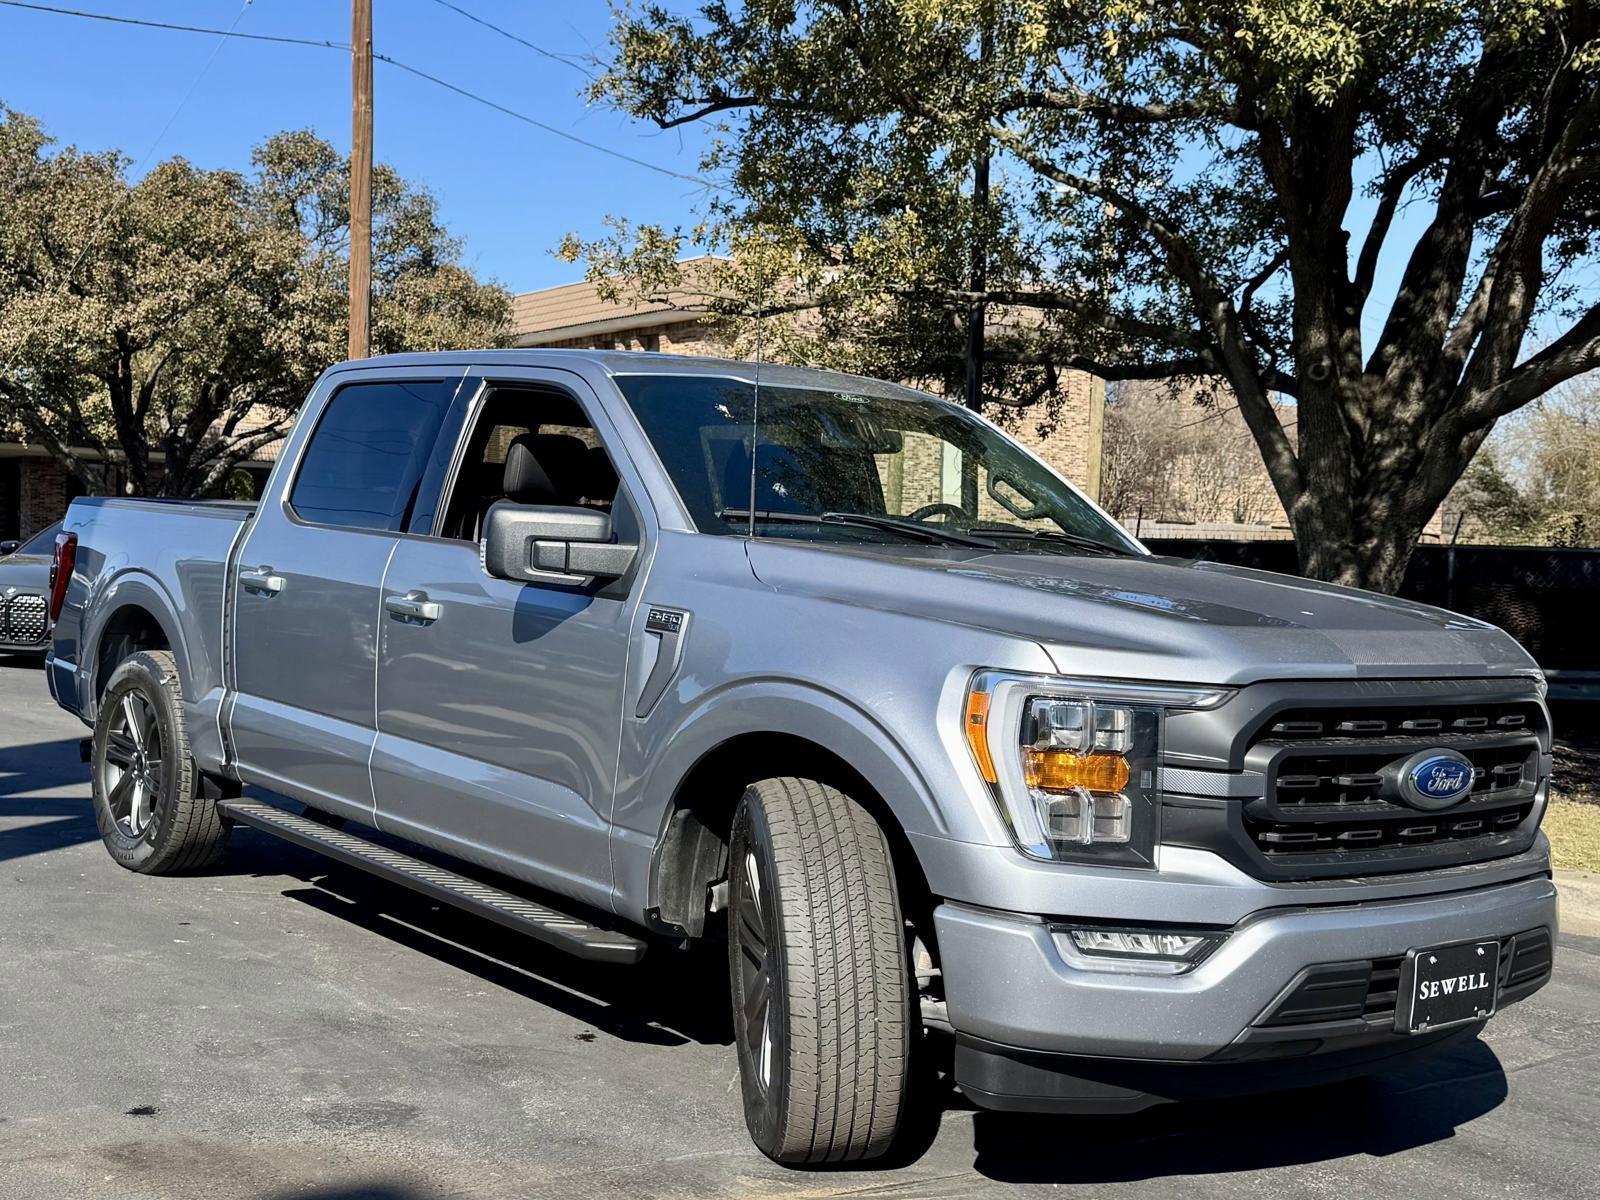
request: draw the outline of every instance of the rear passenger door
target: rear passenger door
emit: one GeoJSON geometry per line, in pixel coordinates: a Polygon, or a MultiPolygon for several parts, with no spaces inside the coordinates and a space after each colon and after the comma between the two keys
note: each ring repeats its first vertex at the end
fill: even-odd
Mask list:
{"type": "Polygon", "coordinates": [[[630,628],[655,525],[628,463],[614,452],[615,436],[587,385],[566,371],[488,368],[450,474],[453,484],[433,526],[415,522],[396,547],[384,583],[378,671],[378,737],[371,762],[379,827],[603,907],[611,905],[609,823],[619,744],[630,628]],[[478,539],[483,511],[500,497],[526,503],[572,505],[610,511],[617,538],[641,545],[632,577],[593,586],[522,583],[493,578],[484,571],[478,539]],[[537,486],[505,468],[511,446],[534,446],[540,459],[537,486]]]}
{"type": "Polygon", "coordinates": [[[374,701],[380,585],[398,536],[411,514],[436,504],[443,476],[428,471],[437,441],[451,418],[455,399],[470,376],[459,367],[430,373],[383,371],[337,376],[323,405],[310,405],[301,419],[312,427],[287,448],[293,474],[275,476],[237,558],[233,639],[234,692],[229,720],[233,754],[243,778],[344,815],[372,820],[369,760],[375,735],[374,701]]]}

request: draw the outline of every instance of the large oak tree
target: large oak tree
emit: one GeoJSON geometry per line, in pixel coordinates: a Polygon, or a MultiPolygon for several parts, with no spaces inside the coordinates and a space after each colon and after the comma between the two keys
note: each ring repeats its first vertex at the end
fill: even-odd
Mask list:
{"type": "MultiPolygon", "coordinates": [[[[0,106],[0,432],[42,445],[92,492],[104,486],[103,463],[116,462],[136,495],[193,496],[215,491],[234,469],[283,436],[309,386],[326,366],[344,357],[347,335],[348,178],[346,160],[308,131],[275,136],[256,149],[252,174],[204,170],[178,158],[160,163],[134,182],[121,155],[55,148],[37,121],[0,106]]],[[[374,174],[374,348],[376,352],[494,345],[509,336],[510,298],[501,287],[480,282],[457,262],[458,246],[440,224],[435,199],[380,165],[374,174]]]]}
{"type": "Polygon", "coordinates": [[[983,376],[991,401],[1015,404],[1049,396],[1056,371],[1079,366],[1114,380],[1218,377],[1233,394],[1294,528],[1303,569],[1320,578],[1386,590],[1397,588],[1416,539],[1499,418],[1600,362],[1600,309],[1583,279],[1595,263],[1595,217],[1600,198],[1600,9],[1588,0],[748,0],[712,0],[690,17],[651,4],[622,10],[595,98],[664,127],[715,123],[704,171],[722,187],[695,231],[627,227],[564,248],[600,277],[657,295],[691,286],[671,262],[694,244],[730,253],[708,301],[726,312],[810,310],[791,330],[792,352],[920,378],[960,378],[965,326],[975,305],[987,310],[991,338],[983,376]],[[986,203],[972,181],[985,159],[993,180],[986,203]],[[1298,430],[1286,431],[1278,398],[1293,403],[1298,430]],[[1391,304],[1380,282],[1399,279],[1391,304]]]}

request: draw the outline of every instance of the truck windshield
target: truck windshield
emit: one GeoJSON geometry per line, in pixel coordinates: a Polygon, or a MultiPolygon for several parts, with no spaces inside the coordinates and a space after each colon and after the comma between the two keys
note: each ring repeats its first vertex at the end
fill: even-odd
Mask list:
{"type": "Polygon", "coordinates": [[[881,543],[908,541],[1074,553],[1139,553],[1131,539],[1035,458],[965,409],[913,393],[878,395],[762,384],[759,396],[749,382],[722,378],[673,375],[631,375],[616,379],[700,531],[708,533],[881,543]]]}

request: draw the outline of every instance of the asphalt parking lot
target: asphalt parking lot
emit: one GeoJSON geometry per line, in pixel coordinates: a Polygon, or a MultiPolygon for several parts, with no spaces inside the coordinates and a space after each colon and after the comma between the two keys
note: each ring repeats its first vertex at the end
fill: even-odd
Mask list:
{"type": "Polygon", "coordinates": [[[78,1197],[423,1200],[438,1197],[760,1197],[1029,1195],[1068,1187],[1110,1197],[1600,1197],[1600,938],[1562,937],[1553,984],[1493,1022],[1486,1037],[1430,1064],[1371,1083],[1117,1118],[1024,1119],[976,1113],[951,1096],[931,1106],[902,1162],[876,1171],[797,1173],[770,1165],[746,1141],[717,963],[663,953],[634,969],[588,967],[244,829],[222,869],[205,877],[145,878],[118,869],[99,846],[76,744],[82,729],[50,703],[39,668],[0,657],[0,1195],[7,1200],[78,1197]]]}

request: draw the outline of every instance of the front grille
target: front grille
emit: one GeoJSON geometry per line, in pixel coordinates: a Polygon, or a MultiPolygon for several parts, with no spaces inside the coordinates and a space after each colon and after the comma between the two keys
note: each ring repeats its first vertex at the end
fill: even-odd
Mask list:
{"type": "Polygon", "coordinates": [[[1276,855],[1406,846],[1424,846],[1444,842],[1493,836],[1515,830],[1532,812],[1531,803],[1491,812],[1447,815],[1418,813],[1395,806],[1386,806],[1408,815],[1386,821],[1339,818],[1290,825],[1246,819],[1246,829],[1261,852],[1276,855]]]}
{"type": "Polygon", "coordinates": [[[16,644],[30,645],[43,642],[48,628],[46,599],[42,595],[22,593],[6,599],[0,596],[0,641],[16,644]]]}
{"type": "Polygon", "coordinates": [[[1434,869],[1519,853],[1532,844],[1549,762],[1549,719],[1531,684],[1512,680],[1450,680],[1415,682],[1262,683],[1243,688],[1235,699],[1211,713],[1170,715],[1167,724],[1166,764],[1180,782],[1164,796],[1162,841],[1211,850],[1260,878],[1285,881],[1434,869]],[[1465,756],[1474,772],[1467,795],[1442,810],[1428,811],[1409,803],[1399,784],[1407,760],[1433,749],[1465,756]]]}
{"type": "MultiPolygon", "coordinates": [[[[1254,1023],[1258,1026],[1272,1028],[1361,1020],[1386,1027],[1394,1024],[1405,957],[1397,956],[1372,960],[1319,965],[1306,969],[1266,1012],[1254,1023]]],[[[1553,963],[1550,930],[1540,927],[1502,940],[1499,967],[1501,1004],[1509,1003],[1530,994],[1549,979],[1553,963]]]]}
{"type": "Polygon", "coordinates": [[[1265,720],[1250,745],[1246,760],[1265,780],[1265,795],[1245,804],[1242,828],[1258,852],[1285,861],[1312,855],[1318,861],[1459,842],[1490,842],[1515,832],[1533,811],[1540,767],[1542,712],[1534,702],[1510,702],[1494,704],[1424,704],[1343,708],[1298,708],[1276,713],[1265,720]],[[1416,753],[1443,748],[1462,754],[1474,767],[1471,788],[1464,798],[1441,811],[1422,811],[1402,801],[1397,785],[1403,764],[1416,753]]]}
{"type": "MultiPolygon", "coordinates": [[[[1364,805],[1383,804],[1384,769],[1423,747],[1441,744],[1437,737],[1399,741],[1365,752],[1328,752],[1320,745],[1287,753],[1277,763],[1275,799],[1280,806],[1299,810],[1352,811],[1364,805]]],[[[1464,754],[1473,763],[1474,775],[1470,798],[1475,800],[1517,792],[1532,767],[1536,769],[1537,744],[1521,738],[1510,743],[1477,745],[1469,738],[1443,739],[1443,744],[1464,754]]]]}
{"type": "Polygon", "coordinates": [[[1539,706],[1529,700],[1492,703],[1444,704],[1419,703],[1368,707],[1325,707],[1292,709],[1274,715],[1265,726],[1264,736],[1302,741],[1312,739],[1334,743],[1382,735],[1450,736],[1454,734],[1527,729],[1536,727],[1543,721],[1539,706]]]}

